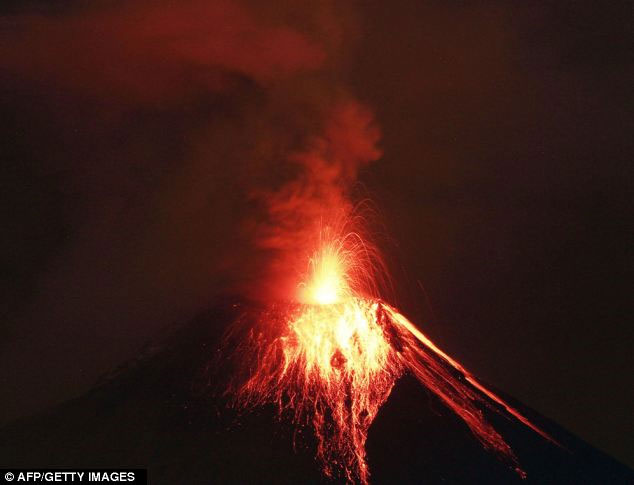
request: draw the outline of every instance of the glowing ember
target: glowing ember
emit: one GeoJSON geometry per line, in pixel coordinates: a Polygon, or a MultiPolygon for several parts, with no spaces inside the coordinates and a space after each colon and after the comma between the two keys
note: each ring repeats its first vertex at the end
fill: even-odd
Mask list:
{"type": "Polygon", "coordinates": [[[283,309],[272,308],[261,317],[258,327],[250,330],[248,340],[242,344],[240,355],[254,360],[246,363],[247,377],[233,389],[238,403],[245,407],[273,403],[279,407],[280,414],[290,412],[297,425],[312,424],[318,441],[317,455],[327,476],[342,473],[349,482],[369,483],[369,472],[365,457],[365,444],[369,427],[400,376],[408,371],[461,417],[485,447],[496,452],[524,476],[510,447],[484,418],[483,407],[510,414],[546,438],[550,438],[497,396],[485,388],[458,363],[440,350],[402,314],[378,298],[369,296],[373,286],[368,284],[368,249],[354,233],[342,239],[325,239],[311,261],[308,279],[299,286],[299,304],[292,304],[283,309]]]}
{"type": "Polygon", "coordinates": [[[336,248],[326,247],[319,256],[311,261],[311,266],[313,266],[313,275],[310,281],[303,287],[302,298],[307,303],[318,304],[322,305],[335,303],[341,300],[349,291],[345,278],[345,269],[338,256],[336,248]]]}

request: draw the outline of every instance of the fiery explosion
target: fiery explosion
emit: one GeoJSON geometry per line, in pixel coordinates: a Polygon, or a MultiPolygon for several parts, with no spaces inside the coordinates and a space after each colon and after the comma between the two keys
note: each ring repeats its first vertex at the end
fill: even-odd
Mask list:
{"type": "Polygon", "coordinates": [[[322,232],[319,247],[310,259],[309,270],[298,288],[297,303],[272,307],[261,315],[257,327],[250,330],[240,349],[240,356],[247,359],[245,379],[233,387],[237,404],[246,408],[272,403],[278,406],[280,415],[289,413],[297,425],[312,424],[318,441],[317,456],[327,476],[342,473],[348,482],[369,483],[369,471],[366,459],[365,445],[369,428],[399,377],[408,371],[461,417],[484,446],[498,454],[524,476],[511,448],[484,418],[483,408],[507,413],[548,439],[553,440],[500,398],[480,384],[468,371],[438,348],[404,316],[376,295],[372,268],[376,253],[354,232],[338,238],[327,230],[322,232]]]}

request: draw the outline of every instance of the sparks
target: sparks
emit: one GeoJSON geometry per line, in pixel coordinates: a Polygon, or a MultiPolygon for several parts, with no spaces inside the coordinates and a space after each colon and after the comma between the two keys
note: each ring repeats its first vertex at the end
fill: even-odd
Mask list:
{"type": "Polygon", "coordinates": [[[323,305],[336,303],[343,299],[348,293],[349,289],[345,279],[346,272],[343,262],[339,256],[337,248],[329,245],[322,249],[320,254],[311,259],[312,276],[309,282],[299,286],[303,286],[299,296],[302,301],[303,299],[306,303],[323,305]]]}
{"type": "Polygon", "coordinates": [[[355,232],[338,239],[327,231],[320,237],[320,246],[309,260],[309,270],[298,288],[297,303],[272,308],[262,314],[256,328],[252,328],[240,349],[240,355],[246,358],[247,377],[232,388],[237,404],[245,408],[270,403],[276,404],[281,415],[290,414],[297,426],[312,425],[318,442],[316,453],[326,475],[332,477],[340,473],[350,483],[368,484],[370,473],[366,460],[365,445],[369,428],[396,382],[405,372],[409,372],[440,398],[445,405],[461,417],[485,448],[492,450],[514,467],[520,476],[525,476],[511,448],[484,417],[483,408],[507,413],[546,438],[552,439],[499,397],[484,387],[467,370],[437,347],[401,313],[378,297],[370,276],[373,272],[368,246],[355,232]]]}

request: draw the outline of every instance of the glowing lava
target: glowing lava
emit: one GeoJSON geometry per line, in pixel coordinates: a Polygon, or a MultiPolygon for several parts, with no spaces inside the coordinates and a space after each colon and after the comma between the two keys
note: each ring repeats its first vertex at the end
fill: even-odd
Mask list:
{"type": "Polygon", "coordinates": [[[311,425],[318,440],[317,455],[328,477],[341,473],[348,482],[369,483],[369,473],[365,449],[368,429],[400,376],[408,371],[461,417],[484,446],[497,453],[524,476],[510,447],[485,419],[484,408],[508,413],[546,438],[551,439],[518,412],[482,385],[460,365],[439,349],[401,313],[372,294],[372,284],[368,284],[369,266],[368,249],[353,232],[342,239],[330,238],[321,241],[321,247],[311,259],[306,281],[299,286],[299,304],[271,308],[260,317],[258,326],[251,329],[239,350],[247,376],[232,389],[238,404],[245,407],[273,403],[278,406],[280,414],[290,414],[298,426],[311,425]]]}
{"type": "Polygon", "coordinates": [[[342,262],[338,256],[336,248],[327,246],[317,258],[311,259],[311,265],[313,268],[313,275],[310,281],[303,287],[302,296],[306,303],[324,305],[336,303],[348,295],[348,289],[345,279],[345,269],[342,262]]]}

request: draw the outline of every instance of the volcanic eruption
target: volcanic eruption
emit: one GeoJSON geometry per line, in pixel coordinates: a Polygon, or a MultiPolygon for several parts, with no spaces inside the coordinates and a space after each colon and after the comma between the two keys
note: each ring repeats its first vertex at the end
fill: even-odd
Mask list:
{"type": "Polygon", "coordinates": [[[370,471],[366,459],[365,444],[370,426],[398,379],[406,373],[412,375],[464,421],[483,446],[497,454],[524,478],[525,474],[509,445],[485,418],[483,410],[488,409],[514,418],[549,440],[555,441],[502,399],[482,385],[472,374],[441,350],[381,295],[390,280],[379,251],[366,235],[363,213],[347,199],[346,187],[353,181],[360,163],[379,157],[374,144],[379,137],[368,111],[357,103],[347,103],[337,108],[323,136],[313,141],[311,147],[293,157],[304,168],[299,177],[266,198],[272,223],[264,230],[263,245],[277,249],[277,259],[273,259],[271,282],[297,279],[286,300],[272,299],[257,316],[244,314],[232,325],[225,337],[225,348],[234,348],[237,371],[227,391],[236,406],[245,409],[273,403],[281,416],[289,416],[298,427],[311,426],[317,439],[316,455],[328,477],[339,476],[352,483],[369,484],[370,471]],[[299,254],[304,255],[303,272],[296,269],[302,263],[299,254]]]}
{"type": "Polygon", "coordinates": [[[311,424],[318,439],[317,456],[329,477],[339,468],[349,482],[369,483],[369,470],[365,458],[365,446],[368,430],[383,403],[387,400],[395,383],[407,371],[441,399],[443,403],[461,417],[484,447],[498,454],[524,476],[512,449],[485,419],[482,408],[486,407],[514,417],[547,439],[553,440],[495,394],[479,383],[474,376],[436,346],[399,311],[360,285],[372,272],[363,266],[365,249],[357,233],[351,232],[338,238],[322,241],[322,248],[310,259],[308,279],[299,285],[297,302],[273,305],[258,316],[256,327],[250,329],[238,352],[249,372],[246,378],[232,389],[240,406],[248,407],[268,403],[277,404],[280,414],[289,414],[297,425],[311,424]]]}
{"type": "Polygon", "coordinates": [[[622,243],[621,195],[611,178],[621,174],[623,121],[623,57],[615,45],[609,9],[532,8],[440,2],[265,2],[254,0],[144,0],[88,2],[38,0],[0,7],[1,94],[5,145],[3,251],[1,365],[0,467],[147,468],[152,483],[523,483],[627,483],[634,483],[632,472],[521,403],[484,385],[436,344],[431,323],[411,309],[418,302],[401,298],[408,285],[394,273],[387,227],[403,242],[404,275],[427,279],[444,309],[459,295],[447,317],[462,327],[469,354],[485,370],[498,358],[516,368],[490,374],[544,411],[560,417],[603,446],[627,439],[605,416],[630,416],[618,390],[627,387],[621,376],[624,340],[609,332],[610,316],[624,329],[620,287],[612,286],[620,259],[604,258],[622,243]],[[383,165],[361,177],[361,170],[382,157],[374,108],[386,130],[383,165]],[[384,199],[387,218],[378,217],[372,201],[384,199]],[[517,340],[505,350],[497,345],[512,333],[517,340]],[[614,413],[589,408],[606,403],[614,413]],[[484,348],[485,329],[495,333],[484,348]]]}

